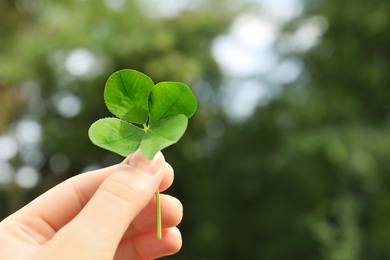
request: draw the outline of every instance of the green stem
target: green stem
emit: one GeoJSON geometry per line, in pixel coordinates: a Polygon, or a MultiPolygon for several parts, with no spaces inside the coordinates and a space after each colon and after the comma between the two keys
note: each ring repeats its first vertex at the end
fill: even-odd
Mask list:
{"type": "Polygon", "coordinates": [[[161,211],[160,198],[159,194],[159,190],[157,189],[155,194],[156,198],[156,206],[157,228],[157,239],[160,240],[162,239],[162,232],[161,211]]]}

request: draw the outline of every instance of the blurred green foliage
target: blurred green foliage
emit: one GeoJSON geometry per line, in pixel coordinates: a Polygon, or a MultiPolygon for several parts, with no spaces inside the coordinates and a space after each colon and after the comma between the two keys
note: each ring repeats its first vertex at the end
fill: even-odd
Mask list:
{"type": "Polygon", "coordinates": [[[184,241],[182,251],[171,259],[313,259],[340,260],[364,259],[377,260],[390,258],[389,240],[390,234],[390,31],[390,6],[386,0],[362,1],[305,1],[304,13],[283,26],[279,39],[275,44],[282,56],[296,59],[305,66],[298,79],[282,86],[282,90],[267,103],[259,106],[252,116],[241,122],[233,122],[220,108],[223,99],[218,89],[224,87],[224,78],[211,54],[210,45],[216,36],[225,32],[239,10],[236,3],[225,1],[208,1],[197,8],[169,16],[160,16],[153,12],[153,8],[145,9],[140,1],[128,1],[120,8],[108,5],[109,1],[15,1],[0,2],[0,91],[2,134],[11,133],[20,119],[27,118],[38,121],[42,128],[42,139],[32,147],[20,145],[19,153],[7,162],[15,169],[29,162],[23,152],[32,150],[41,155],[40,164],[34,165],[41,174],[41,182],[36,188],[24,189],[13,183],[1,186],[0,194],[1,216],[6,216],[58,182],[86,169],[118,163],[121,158],[93,146],[87,136],[88,126],[97,119],[107,115],[102,96],[105,80],[113,71],[124,68],[137,69],[149,75],[157,82],[164,80],[182,81],[192,87],[199,100],[199,109],[182,140],[175,146],[163,152],[176,171],[175,183],[168,193],[175,195],[183,202],[185,210],[181,228],[184,241]],[[289,38],[306,20],[320,17],[325,29],[320,41],[310,49],[282,52],[289,38]],[[77,97],[81,105],[80,112],[71,116],[57,107],[64,97],[77,97]],[[90,68],[79,67],[68,58],[76,53],[92,57],[94,66],[90,68]],[[79,72],[89,68],[91,77],[79,72]],[[68,167],[60,168],[55,166],[66,164],[68,159],[68,167]]]}

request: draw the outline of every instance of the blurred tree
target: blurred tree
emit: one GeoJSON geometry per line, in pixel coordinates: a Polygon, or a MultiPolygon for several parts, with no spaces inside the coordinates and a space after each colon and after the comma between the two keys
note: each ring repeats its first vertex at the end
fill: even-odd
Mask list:
{"type": "Polygon", "coordinates": [[[1,85],[0,86],[0,101],[2,104],[2,108],[0,111],[0,134],[7,132],[8,128],[8,126],[12,121],[14,118],[19,116],[18,111],[19,113],[24,104],[23,103],[20,97],[18,92],[14,90],[11,86],[1,85]]]}
{"type": "MultiPolygon", "coordinates": [[[[259,107],[254,115],[241,125],[226,128],[226,132],[212,158],[201,166],[194,166],[194,170],[203,175],[203,182],[197,181],[202,194],[196,194],[197,205],[187,207],[187,213],[198,227],[192,236],[190,253],[199,252],[199,258],[206,255],[216,259],[329,259],[333,260],[362,259],[388,259],[389,210],[390,136],[389,106],[390,90],[389,86],[390,50],[389,18],[385,14],[390,12],[390,6],[384,1],[364,2],[334,0],[308,3],[306,12],[286,26],[276,45],[282,55],[300,60],[304,63],[304,71],[296,81],[284,86],[284,91],[265,106],[259,107]],[[326,27],[322,40],[311,48],[301,50],[319,26],[326,27]],[[292,46],[292,38],[302,26],[310,24],[310,29],[303,34],[301,46],[292,46]],[[205,210],[197,213],[199,204],[204,205],[205,210]],[[207,182],[213,188],[205,189],[207,182]]],[[[189,196],[195,196],[192,190],[188,190],[189,196]]]]}
{"type": "Polygon", "coordinates": [[[4,139],[18,143],[18,154],[0,152],[0,175],[15,170],[15,178],[26,176],[26,167],[41,172],[41,182],[34,188],[24,187],[3,177],[0,189],[1,216],[5,216],[58,182],[82,171],[117,163],[119,157],[93,146],[87,138],[88,126],[98,118],[109,115],[102,98],[104,82],[113,71],[124,68],[138,69],[151,76],[155,81],[168,80],[182,81],[192,86],[199,99],[199,109],[183,139],[164,153],[177,172],[175,183],[170,191],[182,200],[185,208],[185,217],[182,225],[184,248],[173,259],[315,259],[338,260],[361,259],[379,260],[390,258],[388,246],[390,204],[389,175],[390,171],[389,78],[390,55],[389,6],[386,0],[362,1],[305,1],[304,13],[281,28],[278,41],[274,44],[280,59],[291,59],[304,66],[298,79],[281,86],[264,76],[254,78],[260,84],[266,83],[274,97],[261,105],[253,115],[242,123],[232,122],[219,108],[224,97],[217,89],[224,86],[218,67],[210,53],[210,46],[215,36],[225,31],[239,9],[236,1],[208,1],[194,9],[163,13],[156,1],[60,1],[1,1],[0,76],[2,113],[0,118],[8,125],[2,129],[4,139]],[[20,93],[20,101],[15,97],[20,93]]]}

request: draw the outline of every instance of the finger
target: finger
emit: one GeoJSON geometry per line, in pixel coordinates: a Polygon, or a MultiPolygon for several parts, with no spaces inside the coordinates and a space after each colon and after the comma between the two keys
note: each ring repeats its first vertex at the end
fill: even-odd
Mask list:
{"type": "MultiPolygon", "coordinates": [[[[74,218],[91,198],[103,181],[117,169],[119,165],[116,165],[105,168],[80,174],[67,180],[48,191],[43,194],[8,218],[15,218],[20,222],[29,222],[35,228],[37,233],[44,235],[43,241],[49,239],[62,227],[74,218]]],[[[161,191],[167,189],[172,184],[173,178],[173,170],[171,166],[167,165],[164,170],[164,178],[160,186],[161,191]]]]}
{"type": "Polygon", "coordinates": [[[164,178],[159,187],[159,191],[162,192],[166,190],[172,185],[174,178],[174,171],[172,167],[169,163],[166,163],[164,170],[165,171],[164,176],[164,178]]]}
{"type": "Polygon", "coordinates": [[[174,254],[178,252],[182,245],[182,240],[180,232],[175,226],[171,228],[165,229],[162,230],[163,234],[162,240],[157,240],[155,234],[153,231],[142,233],[130,239],[122,241],[120,245],[117,250],[115,257],[116,260],[129,259],[153,259],[174,254]]]}
{"type": "MultiPolygon", "coordinates": [[[[156,200],[152,199],[149,203],[140,213],[133,221],[130,226],[127,230],[123,237],[125,239],[140,233],[156,229],[156,200]]],[[[183,207],[180,201],[174,197],[164,194],[160,194],[161,209],[162,227],[165,228],[177,226],[181,222],[183,215],[183,207]]]]}
{"type": "Polygon", "coordinates": [[[58,232],[53,239],[57,241],[69,241],[70,248],[79,249],[81,243],[84,247],[83,254],[91,250],[91,254],[96,255],[96,248],[103,252],[115,252],[118,245],[123,235],[132,221],[150,201],[153,197],[164,177],[163,169],[165,165],[165,161],[161,152],[157,153],[153,160],[146,160],[138,150],[127,164],[122,164],[116,172],[107,177],[90,200],[76,217],[61,229],[58,232]],[[79,235],[74,236],[75,232],[79,235]]]}
{"type": "MultiPolygon", "coordinates": [[[[166,176],[161,183],[159,187],[159,191],[161,192],[166,190],[167,189],[172,185],[174,177],[173,170],[172,166],[170,164],[166,163],[164,171],[165,169],[166,173],[166,176]]],[[[122,162],[126,164],[127,164],[130,162],[131,158],[132,157],[128,157],[122,162]]]]}
{"type": "Polygon", "coordinates": [[[63,226],[76,216],[101,184],[118,166],[112,166],[106,168],[81,174],[67,180],[61,183],[43,194],[13,214],[7,217],[4,221],[13,221],[21,224],[30,230],[29,234],[34,240],[40,244],[44,243],[48,240],[63,226]]]}

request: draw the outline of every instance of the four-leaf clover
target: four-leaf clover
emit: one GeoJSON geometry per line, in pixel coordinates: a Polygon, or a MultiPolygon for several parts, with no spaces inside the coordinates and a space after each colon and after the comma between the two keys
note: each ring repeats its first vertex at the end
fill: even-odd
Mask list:
{"type": "Polygon", "coordinates": [[[105,118],[97,121],[89,128],[89,136],[92,142],[96,145],[121,155],[126,156],[134,152],[139,148],[145,158],[152,159],[156,153],[164,148],[177,142],[185,132],[189,118],[195,113],[197,106],[197,102],[195,97],[188,86],[179,82],[161,82],[156,84],[146,75],[137,71],[128,69],[118,71],[111,75],[107,81],[104,93],[104,98],[107,108],[118,118],[105,118]]]}

